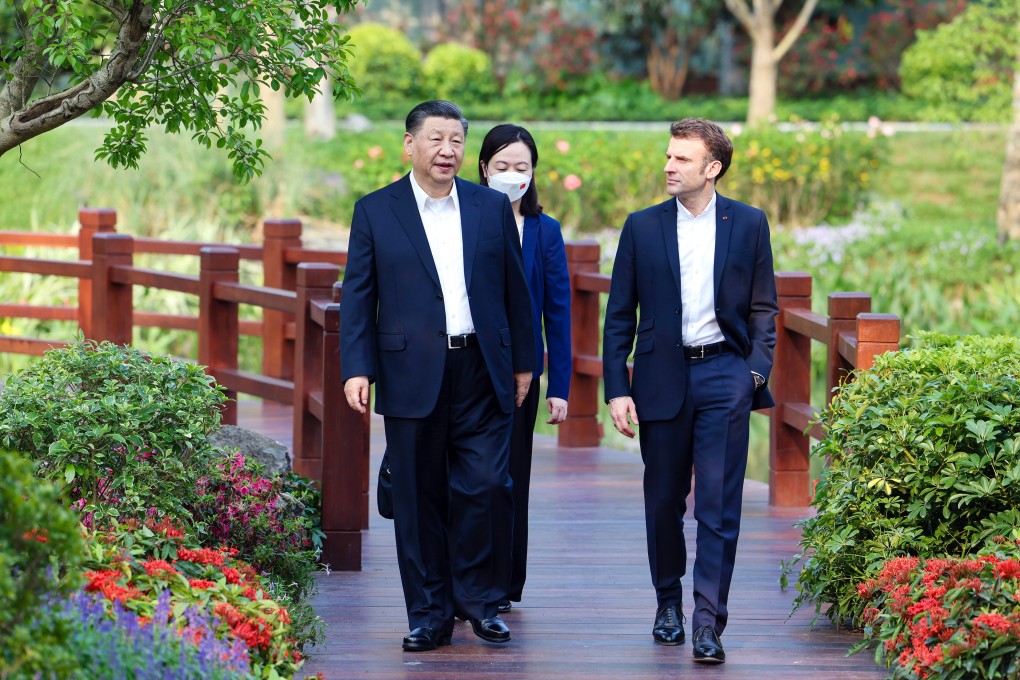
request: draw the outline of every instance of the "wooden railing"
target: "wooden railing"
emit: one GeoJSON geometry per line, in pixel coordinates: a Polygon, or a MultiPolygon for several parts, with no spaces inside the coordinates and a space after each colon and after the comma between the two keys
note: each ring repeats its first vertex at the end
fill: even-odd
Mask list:
{"type": "MultiPolygon", "coordinates": [[[[818,411],[811,403],[811,340],[820,341],[827,349],[826,394],[830,394],[857,369],[870,369],[877,354],[899,348],[900,323],[896,315],[871,313],[871,298],[863,293],[834,293],[829,295],[827,315],[811,312],[811,276],[798,272],[776,272],[776,282],[780,312],[777,318],[777,341],[770,386],[777,405],[765,412],[770,419],[769,460],[769,504],[784,506],[807,506],[812,498],[809,471],[810,439],[823,437],[820,427],[811,423],[818,411]]],[[[597,447],[604,433],[598,418],[600,403],[599,382],[602,375],[600,307],[601,295],[609,293],[610,276],[599,272],[600,248],[595,242],[567,243],[567,257],[571,283],[573,363],[570,391],[570,407],[567,421],[560,425],[558,445],[569,447],[597,447]]]]}
{"type": "MultiPolygon", "coordinates": [[[[292,221],[267,222],[265,246],[224,247],[218,244],[171,242],[137,238],[115,232],[116,214],[108,210],[82,210],[79,216],[82,228],[78,237],[0,232],[0,245],[79,248],[78,261],[0,257],[0,271],[71,277],[79,279],[78,306],[48,307],[12,304],[0,305],[0,316],[77,321],[87,338],[129,345],[135,326],[195,330],[199,340],[196,360],[226,389],[229,400],[223,414],[223,423],[236,424],[236,396],[238,392],[293,405],[293,470],[321,482],[325,544],[323,559],[337,569],[361,569],[361,531],[368,526],[368,415],[359,415],[344,405],[340,383],[339,344],[339,265],[346,262],[346,254],[339,251],[307,251],[300,247],[300,223],[292,221]],[[199,314],[186,316],[142,312],[132,309],[135,286],[179,292],[197,297],[199,314]],[[133,266],[136,252],[199,256],[199,274],[195,277],[133,266]],[[263,336],[262,374],[239,370],[238,346],[240,334],[263,336]],[[253,286],[239,283],[241,258],[263,260],[264,286],[253,286]],[[241,320],[238,310],[241,304],[262,309],[262,320],[241,320]]],[[[37,355],[63,343],[45,339],[0,337],[0,351],[37,355]]]]}
{"type": "MultiPolygon", "coordinates": [[[[368,488],[369,418],[345,407],[340,383],[339,328],[339,267],[346,264],[346,252],[303,248],[299,220],[266,220],[264,245],[240,246],[134,238],[115,232],[116,216],[112,210],[81,210],[78,237],[0,231],[0,245],[78,248],[78,261],[0,257],[0,270],[79,278],[78,306],[52,307],[0,304],[0,317],[76,320],[88,338],[130,343],[134,326],[192,330],[199,334],[198,360],[233,396],[240,392],[294,405],[294,471],[322,482],[323,526],[328,538],[325,559],[338,569],[360,569],[361,530],[368,527],[368,488]],[[192,317],[133,310],[132,295],[135,286],[174,290],[199,297],[199,314],[192,317]],[[133,267],[133,255],[143,253],[199,256],[201,264],[198,277],[133,267]],[[263,347],[261,375],[238,370],[239,335],[261,336],[263,347]],[[240,259],[262,262],[263,286],[239,284],[240,259]],[[238,310],[240,304],[262,308],[262,321],[240,319],[238,310]]],[[[870,313],[870,297],[861,293],[832,293],[827,315],[811,312],[811,279],[807,274],[781,272],[776,275],[779,298],[778,338],[770,386],[778,404],[770,412],[770,502],[776,505],[806,505],[810,499],[808,460],[810,440],[804,433],[817,411],[811,404],[811,339],[827,346],[826,384],[830,391],[855,368],[869,368],[876,354],[898,348],[899,322],[896,316],[870,313]]],[[[610,276],[600,273],[600,248],[595,242],[571,242],[566,245],[571,284],[573,361],[569,417],[557,431],[560,447],[596,447],[604,436],[598,416],[601,405],[601,296],[608,293],[610,276]]],[[[38,354],[58,344],[47,339],[0,337],[0,352],[38,354]]],[[[236,411],[230,406],[223,415],[226,423],[236,422],[236,411]]],[[[810,436],[821,436],[816,425],[810,436]]]]}

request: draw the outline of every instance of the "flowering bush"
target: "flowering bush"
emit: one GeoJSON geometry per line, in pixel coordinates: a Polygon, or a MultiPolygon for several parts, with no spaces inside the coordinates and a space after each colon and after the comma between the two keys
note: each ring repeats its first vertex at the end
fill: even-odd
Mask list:
{"type": "Polygon", "coordinates": [[[201,643],[206,630],[229,645],[243,643],[252,672],[256,677],[291,676],[303,662],[299,641],[292,635],[290,615],[286,607],[268,597],[263,581],[253,567],[238,559],[236,548],[223,546],[216,549],[186,547],[183,538],[172,539],[167,530],[161,540],[172,540],[176,545],[176,556],[168,560],[151,557],[148,550],[155,532],[129,526],[113,532],[90,532],[87,537],[88,552],[85,592],[100,594],[108,612],[115,615],[118,606],[137,617],[141,626],[153,622],[179,632],[193,629],[192,642],[201,643]],[[208,616],[209,624],[195,628],[194,621],[208,616]]]}
{"type": "Polygon", "coordinates": [[[817,130],[784,132],[770,126],[753,128],[734,135],[733,171],[727,173],[720,184],[720,192],[765,210],[771,223],[791,227],[815,225],[827,221],[840,221],[851,217],[855,210],[862,206],[883,150],[883,137],[844,132],[835,117],[822,122],[817,130]]]}
{"type": "Polygon", "coordinates": [[[865,604],[856,591],[857,584],[876,575],[886,559],[902,554],[924,558],[980,552],[997,535],[1020,540],[1020,339],[966,337],[921,334],[915,347],[877,356],[873,369],[856,372],[856,380],[845,384],[820,417],[827,433],[811,454],[827,460],[814,497],[815,515],[802,522],[801,552],[783,570],[790,574],[795,563],[804,562],[798,577],[795,608],[811,602],[833,620],[855,626],[863,623],[865,604]]]}
{"type": "Polygon", "coordinates": [[[40,677],[68,677],[101,678],[129,677],[139,680],[189,679],[230,680],[250,677],[248,651],[243,640],[217,638],[216,631],[219,621],[199,607],[188,607],[177,617],[172,616],[170,590],[165,590],[160,594],[153,619],[142,618],[115,601],[111,611],[102,594],[79,592],[63,600],[55,599],[37,611],[29,631],[34,639],[50,639],[59,633],[63,644],[46,648],[16,669],[18,673],[40,677]]]}
{"type": "Polygon", "coordinates": [[[876,661],[891,669],[895,678],[1016,678],[1020,670],[1020,555],[1016,541],[1008,542],[1000,538],[1006,551],[966,559],[901,557],[886,561],[878,576],[861,583],[856,590],[867,607],[864,611],[865,631],[869,638],[851,650],[856,652],[878,642],[875,652],[876,661]]]}
{"type": "Polygon", "coordinates": [[[294,599],[301,599],[314,587],[313,574],[316,554],[312,547],[311,529],[304,517],[304,507],[283,491],[284,479],[262,476],[263,468],[236,451],[215,465],[210,474],[199,480],[198,487],[200,498],[195,507],[196,517],[206,525],[213,542],[232,545],[257,571],[266,573],[272,581],[294,599]]]}
{"type": "MultiPolygon", "coordinates": [[[[765,209],[771,224],[792,227],[844,220],[867,199],[874,174],[884,161],[887,141],[882,136],[869,137],[866,133],[842,131],[834,119],[819,128],[785,132],[771,128],[730,130],[735,149],[732,168],[718,185],[721,194],[765,209]]],[[[563,224],[566,231],[590,232],[621,228],[628,214],[666,199],[663,157],[669,138],[669,125],[665,121],[652,132],[600,130],[552,130],[536,127],[532,129],[540,153],[534,181],[546,212],[563,224]]],[[[394,128],[380,127],[374,131],[344,135],[333,143],[303,148],[307,162],[344,178],[344,192],[331,198],[330,207],[337,219],[350,220],[355,200],[410,172],[410,163],[399,145],[400,133],[394,128]]],[[[477,144],[470,141],[476,133],[481,137],[488,130],[471,128],[460,177],[477,182],[477,144]]]]}
{"type": "Polygon", "coordinates": [[[195,482],[210,466],[210,450],[205,437],[221,421],[219,408],[225,400],[222,389],[198,366],[107,342],[97,343],[80,338],[66,347],[48,351],[42,359],[8,378],[0,399],[0,442],[25,452],[39,462],[38,473],[45,478],[62,482],[68,499],[82,512],[85,524],[101,524],[109,517],[169,516],[189,520],[188,502],[195,497],[195,482]]]}

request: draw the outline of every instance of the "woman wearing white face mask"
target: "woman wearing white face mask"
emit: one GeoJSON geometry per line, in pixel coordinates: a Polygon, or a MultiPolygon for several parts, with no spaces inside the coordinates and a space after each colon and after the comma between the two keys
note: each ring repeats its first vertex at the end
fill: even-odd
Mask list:
{"type": "MultiPolygon", "coordinates": [[[[566,419],[571,364],[570,313],[570,292],[564,243],[559,222],[543,213],[533,180],[538,160],[537,146],[532,136],[524,127],[503,123],[490,130],[483,140],[479,154],[479,171],[480,183],[507,194],[511,202],[521,238],[525,273],[532,299],[536,332],[535,343],[540,357],[547,347],[548,364],[546,403],[549,414],[548,424],[559,424],[566,419]]],[[[506,558],[512,560],[512,575],[507,594],[500,604],[500,611],[510,611],[512,601],[520,602],[526,575],[528,528],[528,506],[534,429],[540,397],[539,377],[543,371],[536,371],[528,396],[514,414],[510,446],[510,474],[513,481],[514,518],[514,535],[496,543],[512,549],[506,558]]]]}

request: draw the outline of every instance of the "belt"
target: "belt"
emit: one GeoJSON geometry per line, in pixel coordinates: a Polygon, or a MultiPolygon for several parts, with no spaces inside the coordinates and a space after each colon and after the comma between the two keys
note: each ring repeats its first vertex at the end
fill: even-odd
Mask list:
{"type": "Polygon", "coordinates": [[[477,336],[474,332],[469,334],[457,335],[446,335],[448,349],[461,349],[478,345],[477,336]]]}
{"type": "Polygon", "coordinates": [[[722,354],[730,351],[729,347],[726,341],[719,342],[705,345],[694,345],[684,346],[684,354],[687,359],[703,359],[722,354]]]}

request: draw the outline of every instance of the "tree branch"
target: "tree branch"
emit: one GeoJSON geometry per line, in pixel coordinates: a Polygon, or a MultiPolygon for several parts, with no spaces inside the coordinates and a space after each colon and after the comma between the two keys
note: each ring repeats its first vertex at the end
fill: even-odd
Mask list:
{"type": "MultiPolygon", "coordinates": [[[[208,59],[200,62],[187,64],[188,65],[181,64],[179,69],[172,72],[166,73],[153,78],[136,82],[137,85],[148,85],[158,83],[164,80],[189,73],[197,67],[206,65],[218,62],[237,59],[242,61],[251,57],[244,52],[235,52],[230,54],[208,59]]],[[[174,63],[179,63],[175,58],[174,63]]]]}
{"type": "Polygon", "coordinates": [[[81,82],[59,93],[39,99],[5,118],[0,116],[0,155],[21,143],[55,128],[90,111],[115,93],[124,83],[129,72],[139,58],[139,49],[152,23],[153,12],[151,7],[141,0],[135,0],[126,16],[126,20],[121,26],[110,56],[97,71],[81,82]]]}
{"type": "Polygon", "coordinates": [[[790,49],[804,30],[819,0],[806,0],[794,23],[787,33],[777,45],[773,51],[774,59],[778,62],[790,49]]]}
{"type": "Polygon", "coordinates": [[[127,19],[128,13],[121,7],[112,2],[108,2],[104,0],[91,0],[91,2],[104,10],[114,17],[119,24],[123,24],[127,19]]]}
{"type": "MultiPolygon", "coordinates": [[[[25,106],[29,100],[42,74],[43,53],[45,46],[31,36],[25,36],[25,45],[24,50],[12,67],[9,78],[0,92],[0,122],[25,106]]],[[[50,15],[55,14],[55,4],[45,5],[44,11],[50,15]]]]}
{"type": "Polygon", "coordinates": [[[749,35],[754,35],[754,18],[748,5],[745,0],[725,0],[725,4],[730,11],[743,26],[749,35]]]}

